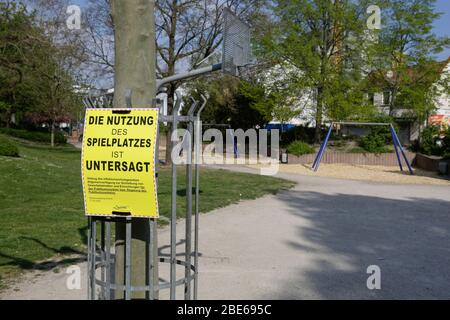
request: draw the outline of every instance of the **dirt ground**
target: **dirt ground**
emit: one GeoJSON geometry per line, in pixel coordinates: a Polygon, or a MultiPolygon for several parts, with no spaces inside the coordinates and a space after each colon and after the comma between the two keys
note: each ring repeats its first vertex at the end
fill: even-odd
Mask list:
{"type": "MultiPolygon", "coordinates": [[[[297,182],[295,188],[254,200],[245,201],[201,215],[199,245],[199,299],[206,299],[391,299],[450,299],[450,274],[447,269],[450,264],[450,218],[448,210],[450,199],[449,186],[414,184],[373,183],[369,181],[342,180],[280,172],[277,176],[297,182]],[[379,266],[381,274],[381,287],[378,291],[367,288],[368,266],[379,266]]],[[[81,274],[81,289],[69,290],[66,284],[68,280],[67,266],[45,272],[32,272],[8,290],[0,293],[0,299],[86,299],[86,263],[78,263],[81,274]]],[[[168,257],[169,252],[170,228],[166,227],[159,230],[160,256],[168,257]]],[[[185,246],[183,242],[185,229],[184,220],[177,222],[178,241],[177,254],[183,257],[185,246]]],[[[168,264],[160,264],[160,278],[168,281],[168,264]]],[[[401,173],[373,171],[372,176],[390,175],[402,178],[401,173]]],[[[177,297],[182,298],[184,287],[178,287],[177,297]]],[[[167,290],[162,290],[160,299],[167,299],[167,290]]],[[[326,174],[328,166],[324,165],[318,174],[326,174]]],[[[177,268],[178,278],[184,276],[184,270],[177,268]]],[[[233,166],[229,170],[240,171],[241,167],[233,166]]],[[[241,169],[250,172],[259,173],[248,168],[241,169]]],[[[371,171],[363,168],[362,175],[371,171]]],[[[358,168],[342,172],[356,172],[358,168]]],[[[420,180],[428,177],[413,177],[420,180]]]]}
{"type": "MultiPolygon", "coordinates": [[[[383,183],[406,184],[425,184],[450,186],[450,179],[436,173],[414,168],[414,176],[410,175],[407,169],[402,172],[395,166],[369,166],[342,164],[321,164],[320,169],[316,172],[313,171],[310,164],[304,165],[298,164],[280,164],[279,173],[291,173],[303,175],[313,176],[367,181],[383,183]]],[[[249,166],[253,168],[259,168],[262,166],[249,166]]]]}

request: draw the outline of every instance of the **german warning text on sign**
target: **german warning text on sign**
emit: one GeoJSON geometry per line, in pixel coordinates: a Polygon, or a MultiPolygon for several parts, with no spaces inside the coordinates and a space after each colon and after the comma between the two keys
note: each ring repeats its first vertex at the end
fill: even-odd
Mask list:
{"type": "Polygon", "coordinates": [[[87,109],[86,112],[83,142],[82,165],[83,186],[86,215],[103,216],[123,216],[155,218],[159,216],[158,209],[156,180],[155,175],[155,158],[158,121],[158,109],[87,109]]]}

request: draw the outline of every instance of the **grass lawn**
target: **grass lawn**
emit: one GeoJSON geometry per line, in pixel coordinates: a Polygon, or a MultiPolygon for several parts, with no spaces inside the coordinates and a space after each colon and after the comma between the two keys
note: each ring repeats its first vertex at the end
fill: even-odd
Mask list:
{"type": "MultiPolygon", "coordinates": [[[[15,140],[19,147],[21,158],[0,157],[0,288],[3,279],[12,277],[25,269],[48,268],[46,260],[53,256],[80,253],[84,254],[87,232],[83,206],[81,182],[80,151],[69,145],[52,148],[45,145],[15,140]]],[[[275,178],[217,170],[201,169],[200,206],[201,212],[205,212],[237,202],[242,199],[254,199],[293,185],[291,182],[275,178]]],[[[169,168],[161,168],[159,176],[159,192],[160,215],[169,217],[171,182],[169,168]]],[[[178,200],[179,207],[178,216],[183,218],[185,205],[185,171],[180,169],[179,173],[178,200]]]]}

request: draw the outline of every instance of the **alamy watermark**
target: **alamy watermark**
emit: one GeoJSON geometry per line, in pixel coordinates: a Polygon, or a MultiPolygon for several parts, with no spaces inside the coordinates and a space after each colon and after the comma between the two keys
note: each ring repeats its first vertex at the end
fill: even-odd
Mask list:
{"type": "Polygon", "coordinates": [[[66,269],[66,274],[70,274],[69,275],[66,280],[66,286],[68,290],[81,290],[81,269],[80,267],[76,265],[72,265],[66,269]]]}
{"type": "Polygon", "coordinates": [[[75,5],[71,5],[67,7],[66,12],[69,15],[66,20],[66,25],[69,30],[80,30],[81,28],[81,9],[79,6],[75,5]]]}
{"type": "Polygon", "coordinates": [[[371,14],[367,20],[367,28],[370,30],[380,30],[381,28],[381,10],[379,6],[375,5],[371,5],[367,8],[366,13],[371,14]]]}
{"type": "Polygon", "coordinates": [[[178,165],[187,164],[231,165],[259,165],[261,175],[274,175],[278,173],[279,168],[280,146],[279,148],[280,137],[278,129],[266,130],[268,129],[249,129],[245,131],[241,129],[234,130],[230,129],[225,130],[225,138],[223,131],[216,129],[208,129],[202,135],[202,123],[200,122],[195,124],[194,131],[200,133],[192,137],[190,132],[184,129],[178,129],[172,132],[171,139],[173,146],[171,156],[172,162],[178,165]],[[193,149],[193,154],[188,151],[193,149]]]}
{"type": "Polygon", "coordinates": [[[370,290],[380,290],[381,288],[381,270],[379,266],[375,265],[369,265],[367,269],[367,274],[370,274],[366,282],[367,288],[370,290]]]}

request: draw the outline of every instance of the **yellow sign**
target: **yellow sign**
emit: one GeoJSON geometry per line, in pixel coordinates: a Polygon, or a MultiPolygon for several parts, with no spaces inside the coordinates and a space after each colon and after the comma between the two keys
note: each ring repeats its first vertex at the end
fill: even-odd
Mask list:
{"type": "Polygon", "coordinates": [[[155,159],[158,124],[158,109],[87,109],[83,136],[82,169],[83,189],[86,215],[93,216],[121,216],[154,218],[159,217],[157,195],[157,187],[155,175],[155,159]]]}

